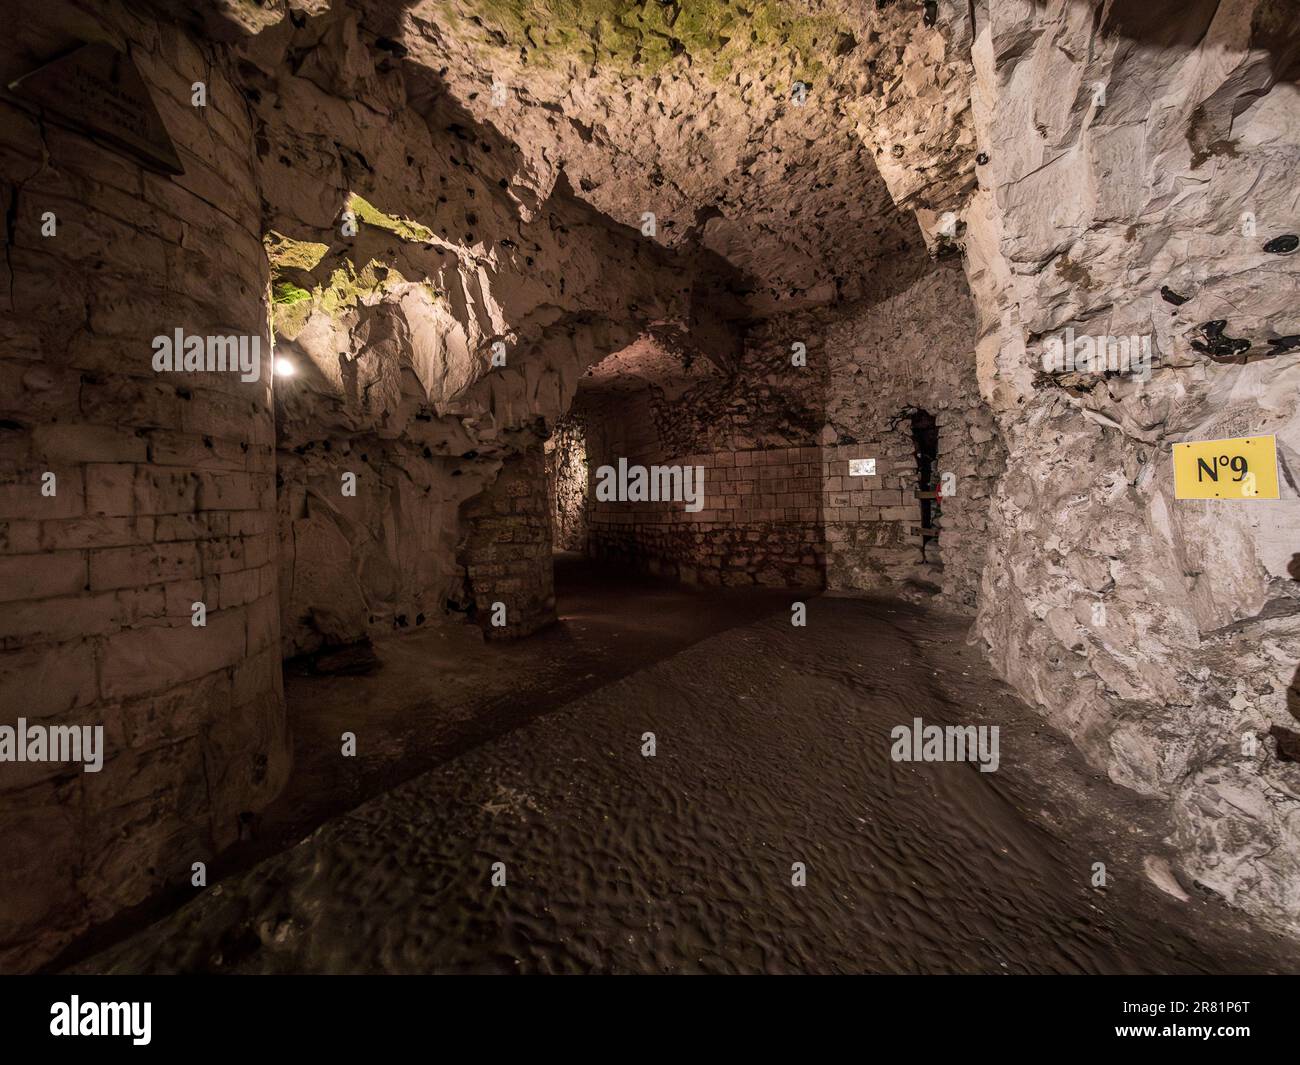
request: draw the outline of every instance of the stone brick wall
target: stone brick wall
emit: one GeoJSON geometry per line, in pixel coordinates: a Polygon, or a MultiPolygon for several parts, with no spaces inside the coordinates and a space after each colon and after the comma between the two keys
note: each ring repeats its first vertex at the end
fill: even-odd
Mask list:
{"type": "MultiPolygon", "coordinates": [[[[581,395],[574,413],[583,427],[588,480],[585,487],[586,549],[590,555],[696,584],[721,585],[821,586],[824,548],[820,530],[821,476],[819,450],[814,446],[727,448],[731,439],[753,439],[757,419],[732,417],[730,433],[720,432],[701,396],[726,394],[711,384],[675,401],[657,389],[581,395]],[[703,467],[702,509],[688,512],[685,501],[601,502],[594,492],[600,466],[617,467],[620,457],[630,465],[703,467]],[[667,448],[686,438],[704,446],[699,450],[675,454],[667,448]]],[[[776,418],[788,418],[791,405],[788,395],[776,418]]]]}
{"type": "MultiPolygon", "coordinates": [[[[703,507],[692,513],[680,502],[599,502],[591,491],[588,524],[588,549],[594,557],[614,559],[687,582],[714,585],[821,586],[824,549],[820,527],[821,495],[821,461],[818,447],[728,451],[657,460],[660,465],[698,466],[703,469],[703,507]]],[[[651,465],[644,455],[629,460],[651,465]]],[[[618,456],[608,455],[605,460],[616,466],[618,456]]],[[[591,463],[593,478],[600,463],[591,463]]]]}
{"type": "Polygon", "coordinates": [[[706,464],[706,511],[694,516],[665,503],[598,504],[589,486],[585,499],[589,551],[684,579],[718,582],[730,568],[732,582],[807,583],[811,564],[831,588],[867,590],[918,580],[941,586],[946,607],[973,611],[984,561],[988,498],[1005,462],[974,375],[974,309],[959,262],[936,264],[920,254],[864,300],[830,310],[800,312],[754,325],[737,368],[677,393],[654,387],[581,396],[575,410],[584,412],[589,477],[603,463],[677,464],[693,458],[706,464]],[[931,479],[953,474],[940,517],[922,567],[919,470],[907,410],[929,411],[938,427],[938,453],[931,479]],[[769,460],[780,473],[766,481],[730,483],[751,455],[764,478],[769,460]],[[753,557],[751,533],[786,546],[771,557],[753,557]],[[850,478],[849,459],[875,458],[875,476],[850,478]],[[806,367],[791,363],[793,343],[806,348],[806,367]],[[769,525],[812,525],[812,537],[782,529],[769,525]]]}
{"type": "Polygon", "coordinates": [[[485,492],[463,505],[460,522],[466,531],[459,555],[466,572],[473,618],[489,639],[516,637],[532,633],[555,620],[555,604],[551,530],[551,510],[542,447],[537,447],[505,461],[497,479],[485,492]],[[505,625],[492,624],[494,602],[505,604],[505,625]]]}
{"type": "MultiPolygon", "coordinates": [[[[972,300],[959,261],[931,264],[926,260],[899,267],[911,271],[910,284],[891,280],[891,291],[839,311],[824,329],[828,379],[824,444],[828,455],[826,507],[829,587],[862,589],[894,584],[915,574],[941,583],[945,606],[963,612],[974,611],[985,557],[989,496],[1005,465],[1005,453],[994,431],[993,416],[980,397],[974,364],[975,318],[972,300]],[[938,540],[941,574],[916,566],[921,558],[919,538],[911,532],[921,524],[915,449],[908,420],[898,416],[911,407],[934,415],[939,433],[935,479],[951,472],[956,490],[943,498],[938,540]],[[877,477],[846,480],[849,457],[876,457],[877,477]]],[[[926,555],[933,562],[937,556],[932,543],[926,555]]]]}
{"type": "MultiPolygon", "coordinates": [[[[242,818],[266,805],[284,783],[289,760],[278,654],[270,365],[258,201],[250,167],[253,137],[243,99],[232,87],[227,60],[173,26],[138,18],[118,3],[95,3],[75,15],[83,34],[129,50],[179,151],[185,174],[163,177],[0,96],[0,194],[10,211],[5,261],[0,266],[0,436],[0,722],[104,726],[105,757],[98,774],[66,762],[0,763],[0,970],[24,968],[48,957],[79,931],[168,885],[189,883],[191,865],[236,839],[242,818]],[[189,335],[256,335],[262,343],[261,380],[245,383],[229,372],[155,373],[151,339],[180,327],[189,335]],[[191,107],[191,84],[206,81],[208,107],[191,107]],[[206,605],[206,626],[191,624],[196,601],[206,605]],[[47,471],[57,477],[52,497],[40,491],[47,471]],[[41,235],[46,211],[57,219],[53,235],[41,235]]],[[[12,23],[0,52],[0,83],[8,83],[80,42],[26,18],[12,23]]]]}
{"type": "Polygon", "coordinates": [[[886,579],[905,580],[915,571],[915,565],[920,559],[919,536],[913,531],[922,525],[920,504],[916,497],[917,470],[910,443],[897,436],[887,442],[876,440],[850,445],[827,445],[822,449],[823,501],[827,547],[827,582],[829,588],[858,589],[875,587],[886,579]],[[875,459],[874,476],[851,476],[850,460],[875,459]]]}

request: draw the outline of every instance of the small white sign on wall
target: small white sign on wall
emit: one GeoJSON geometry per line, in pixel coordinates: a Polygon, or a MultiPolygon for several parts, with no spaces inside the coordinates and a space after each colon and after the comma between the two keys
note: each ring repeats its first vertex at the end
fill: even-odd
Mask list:
{"type": "Polygon", "coordinates": [[[876,476],[876,461],[873,457],[868,459],[853,459],[849,460],[849,475],[854,477],[865,476],[876,476]]]}

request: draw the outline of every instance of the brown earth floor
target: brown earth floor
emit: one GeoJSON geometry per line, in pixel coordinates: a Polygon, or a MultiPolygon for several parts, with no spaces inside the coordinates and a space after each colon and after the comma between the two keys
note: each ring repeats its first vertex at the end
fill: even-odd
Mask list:
{"type": "MultiPolygon", "coordinates": [[[[401,762],[423,731],[449,737],[450,760],[329,821],[296,846],[210,887],[172,915],[76,967],[86,972],[1296,972],[1300,947],[1262,932],[1204,892],[1182,903],[1156,889],[1143,872],[1143,859],[1163,853],[1161,809],[1089,771],[1073,748],[998,684],[964,640],[967,622],[892,600],[811,599],[806,629],[789,625],[788,593],[747,619],[741,609],[717,632],[672,655],[651,613],[654,603],[693,627],[719,595],[648,586],[624,606],[648,630],[632,640],[653,663],[549,713],[500,714],[486,727],[445,696],[384,749],[401,762]],[[999,723],[1002,768],[986,775],[970,764],[893,762],[889,731],[916,716],[930,723],[999,723]],[[1106,863],[1109,887],[1091,887],[1093,864],[1106,863]],[[791,886],[793,862],[806,863],[807,887],[791,886]],[[655,732],[657,755],[642,757],[646,731],[655,732]],[[506,886],[492,887],[493,864],[504,863],[506,886]]],[[[398,710],[336,692],[320,711],[330,735],[349,714],[363,746],[381,743],[398,710]]],[[[607,630],[599,653],[626,665],[622,644],[607,630]]],[[[537,691],[560,690],[571,667],[561,661],[537,691]]]]}

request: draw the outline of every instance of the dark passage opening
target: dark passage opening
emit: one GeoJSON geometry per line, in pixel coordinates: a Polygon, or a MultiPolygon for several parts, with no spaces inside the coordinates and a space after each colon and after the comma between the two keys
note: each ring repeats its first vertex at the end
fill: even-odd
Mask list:
{"type": "Polygon", "coordinates": [[[921,514],[920,538],[921,560],[928,563],[927,551],[931,542],[938,540],[941,502],[937,471],[938,449],[938,427],[933,415],[922,409],[912,409],[909,418],[918,473],[917,490],[921,514]]]}

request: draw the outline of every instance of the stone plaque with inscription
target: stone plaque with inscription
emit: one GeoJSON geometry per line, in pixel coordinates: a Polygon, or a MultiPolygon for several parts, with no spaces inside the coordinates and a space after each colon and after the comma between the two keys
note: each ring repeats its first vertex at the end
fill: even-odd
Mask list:
{"type": "Polygon", "coordinates": [[[49,120],[67,126],[123,151],[147,167],[168,174],[184,173],[179,157],[155,107],[146,84],[128,55],[106,44],[96,43],[83,46],[10,83],[10,90],[39,107],[49,120]]]}

